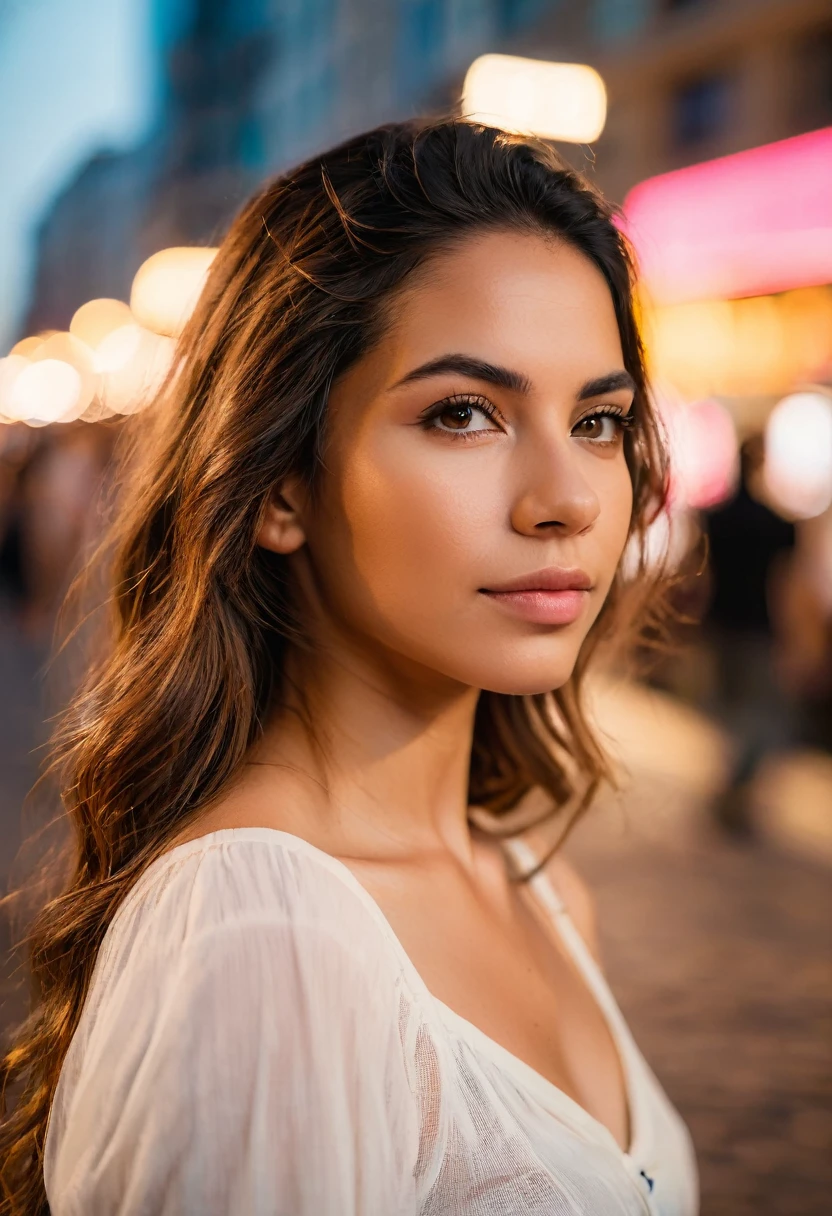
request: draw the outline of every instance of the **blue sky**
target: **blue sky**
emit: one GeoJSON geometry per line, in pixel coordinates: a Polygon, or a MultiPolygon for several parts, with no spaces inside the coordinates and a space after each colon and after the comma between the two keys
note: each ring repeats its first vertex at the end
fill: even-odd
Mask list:
{"type": "Polygon", "coordinates": [[[154,0],[0,0],[0,286],[0,355],[5,354],[16,336],[34,265],[34,239],[37,226],[57,194],[90,155],[103,147],[122,149],[143,138],[155,116],[159,93],[158,62],[154,33],[154,0]]]}

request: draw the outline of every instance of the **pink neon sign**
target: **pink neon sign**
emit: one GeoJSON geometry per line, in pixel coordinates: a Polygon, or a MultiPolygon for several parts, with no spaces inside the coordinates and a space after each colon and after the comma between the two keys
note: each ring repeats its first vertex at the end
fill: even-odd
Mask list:
{"type": "Polygon", "coordinates": [[[625,228],[637,250],[642,276],[652,297],[660,303],[757,295],[832,282],[832,127],[648,179],[634,188],[624,202],[625,228]]]}

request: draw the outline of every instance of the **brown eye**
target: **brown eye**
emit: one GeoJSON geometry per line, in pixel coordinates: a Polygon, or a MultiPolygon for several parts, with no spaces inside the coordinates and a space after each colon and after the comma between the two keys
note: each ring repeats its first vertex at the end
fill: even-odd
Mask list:
{"type": "Polygon", "coordinates": [[[605,412],[600,412],[594,415],[587,416],[576,423],[572,430],[573,436],[591,441],[604,446],[609,446],[620,440],[624,430],[629,424],[628,418],[617,413],[605,412]]]}
{"type": "Polygon", "coordinates": [[[602,438],[604,430],[604,418],[600,416],[593,416],[583,419],[575,426],[575,433],[581,437],[586,438],[602,438]]]}
{"type": "Polygon", "coordinates": [[[449,405],[437,416],[445,428],[456,430],[465,429],[471,422],[473,415],[472,405],[464,404],[457,404],[449,405]]]}
{"type": "Polygon", "coordinates": [[[458,397],[438,402],[421,424],[425,429],[441,433],[452,434],[467,438],[484,432],[498,432],[502,430],[498,420],[496,408],[484,398],[469,399],[458,397]]]}

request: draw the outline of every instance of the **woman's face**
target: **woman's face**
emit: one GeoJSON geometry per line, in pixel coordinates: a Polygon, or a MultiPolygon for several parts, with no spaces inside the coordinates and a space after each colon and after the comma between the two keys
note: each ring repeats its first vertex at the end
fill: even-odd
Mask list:
{"type": "Polygon", "coordinates": [[[318,494],[300,502],[299,521],[306,541],[290,559],[323,629],[384,662],[399,661],[464,685],[511,694],[537,693],[557,687],[568,680],[585,637],[605,601],[628,534],[633,496],[621,438],[633,397],[609,291],[600,272],[573,247],[532,235],[491,232],[471,239],[429,262],[397,299],[384,340],[336,383],[330,396],[328,446],[318,494]]]}

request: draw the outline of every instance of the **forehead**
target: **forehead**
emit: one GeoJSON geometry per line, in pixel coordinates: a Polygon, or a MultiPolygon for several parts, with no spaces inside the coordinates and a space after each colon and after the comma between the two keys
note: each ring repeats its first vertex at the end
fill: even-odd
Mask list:
{"type": "Polygon", "coordinates": [[[443,353],[456,350],[522,371],[536,385],[544,386],[554,377],[566,387],[622,367],[621,343],[610,291],[602,274],[588,258],[564,242],[533,234],[495,232],[478,235],[431,258],[394,301],[386,344],[393,377],[443,353]]]}

